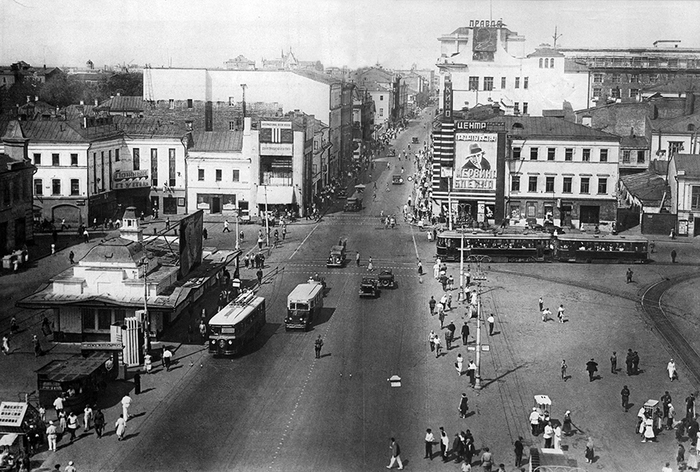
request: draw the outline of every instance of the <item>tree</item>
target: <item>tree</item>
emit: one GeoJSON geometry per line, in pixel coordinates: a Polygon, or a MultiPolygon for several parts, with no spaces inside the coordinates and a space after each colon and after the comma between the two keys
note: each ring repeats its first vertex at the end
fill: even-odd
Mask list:
{"type": "Polygon", "coordinates": [[[40,98],[44,101],[56,107],[63,107],[77,103],[82,92],[83,84],[62,72],[44,84],[39,94],[40,98]]]}
{"type": "Polygon", "coordinates": [[[100,85],[100,91],[105,98],[119,94],[125,96],[141,96],[143,92],[143,77],[141,73],[127,72],[115,73],[103,81],[100,85]]]}

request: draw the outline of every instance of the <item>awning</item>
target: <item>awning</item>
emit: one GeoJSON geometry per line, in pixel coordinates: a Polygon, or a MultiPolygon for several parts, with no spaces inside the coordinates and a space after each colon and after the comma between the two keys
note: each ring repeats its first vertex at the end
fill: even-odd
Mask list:
{"type": "Polygon", "coordinates": [[[294,188],[290,186],[258,186],[257,197],[258,205],[271,204],[291,204],[295,203],[295,199],[294,188]]]}

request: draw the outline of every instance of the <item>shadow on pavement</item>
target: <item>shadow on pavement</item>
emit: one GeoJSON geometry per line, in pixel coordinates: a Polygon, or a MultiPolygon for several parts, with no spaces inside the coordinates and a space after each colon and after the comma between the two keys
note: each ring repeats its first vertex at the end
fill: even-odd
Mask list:
{"type": "Polygon", "coordinates": [[[241,357],[255,352],[262,348],[266,343],[277,331],[281,325],[281,323],[267,323],[262,329],[255,339],[251,342],[242,350],[240,355],[241,357]]]}
{"type": "Polygon", "coordinates": [[[316,318],[313,323],[313,328],[324,324],[329,322],[335,311],[335,308],[325,307],[320,310],[320,312],[316,318]]]}
{"type": "Polygon", "coordinates": [[[515,372],[525,366],[523,365],[519,365],[514,368],[509,370],[498,376],[485,382],[482,384],[482,388],[484,388],[502,379],[508,375],[515,372]]]}

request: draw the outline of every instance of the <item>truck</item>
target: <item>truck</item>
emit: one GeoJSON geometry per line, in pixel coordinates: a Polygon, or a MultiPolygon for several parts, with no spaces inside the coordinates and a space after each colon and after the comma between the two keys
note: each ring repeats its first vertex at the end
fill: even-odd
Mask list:
{"type": "Polygon", "coordinates": [[[310,279],[308,282],[297,285],[288,296],[287,303],[287,315],[284,321],[286,330],[299,329],[308,331],[311,326],[314,319],[320,312],[323,307],[323,294],[324,292],[322,283],[310,279]]]}

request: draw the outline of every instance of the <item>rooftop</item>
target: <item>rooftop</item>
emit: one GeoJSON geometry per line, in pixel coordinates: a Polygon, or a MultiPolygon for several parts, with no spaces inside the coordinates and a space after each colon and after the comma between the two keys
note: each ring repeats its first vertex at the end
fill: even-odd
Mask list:
{"type": "Polygon", "coordinates": [[[225,152],[230,151],[242,151],[243,131],[196,131],[192,133],[193,143],[190,152],[205,151],[225,152]]]}
{"type": "Polygon", "coordinates": [[[668,189],[668,185],[664,177],[653,171],[644,171],[644,172],[627,175],[621,175],[620,180],[629,193],[640,200],[645,205],[658,207],[661,203],[668,189]]]}
{"type": "Polygon", "coordinates": [[[506,131],[513,135],[517,135],[522,138],[545,138],[614,141],[619,141],[620,137],[612,134],[596,130],[587,126],[582,125],[558,118],[551,117],[531,116],[499,116],[485,120],[491,122],[504,122],[506,131]]]}
{"type": "Polygon", "coordinates": [[[117,95],[101,103],[97,108],[98,110],[107,109],[113,112],[139,112],[144,110],[144,101],[142,96],[125,96],[117,95]]]}
{"type": "Polygon", "coordinates": [[[675,160],[676,170],[679,175],[681,171],[685,172],[685,177],[700,177],[700,154],[677,154],[672,158],[675,160]]]}
{"type": "Polygon", "coordinates": [[[138,264],[144,255],[144,247],[141,243],[120,237],[117,237],[106,240],[95,246],[80,260],[79,264],[88,266],[94,263],[104,264],[105,263],[121,264],[130,263],[138,264]]]}

